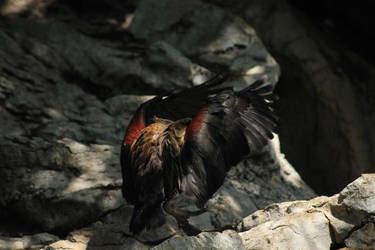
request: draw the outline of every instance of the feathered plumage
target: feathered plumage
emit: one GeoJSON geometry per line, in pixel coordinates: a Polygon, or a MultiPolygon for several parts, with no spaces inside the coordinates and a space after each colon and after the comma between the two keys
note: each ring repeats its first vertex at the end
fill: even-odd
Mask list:
{"type": "Polygon", "coordinates": [[[263,80],[257,81],[250,86],[238,92],[234,92],[231,88],[217,87],[225,80],[225,76],[219,75],[201,85],[165,97],[159,96],[147,101],[138,108],[127,129],[121,150],[121,161],[123,180],[123,195],[127,201],[136,207],[130,225],[130,230],[134,233],[138,233],[145,228],[154,228],[162,225],[165,220],[164,210],[175,216],[185,213],[170,207],[168,202],[180,193],[191,199],[198,207],[202,208],[207,199],[218,189],[230,167],[236,164],[245,156],[255,151],[259,151],[273,135],[277,119],[272,108],[274,97],[271,86],[265,86],[263,80]]]}

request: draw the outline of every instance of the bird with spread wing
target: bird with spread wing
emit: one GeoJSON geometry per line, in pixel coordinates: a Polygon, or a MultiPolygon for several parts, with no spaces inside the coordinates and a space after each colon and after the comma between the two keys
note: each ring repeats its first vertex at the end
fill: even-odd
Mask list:
{"type": "Polygon", "coordinates": [[[135,113],[127,129],[121,149],[121,162],[123,182],[122,192],[124,197],[129,203],[134,205],[134,210],[130,225],[130,231],[138,235],[143,229],[157,228],[165,222],[165,212],[177,217],[188,213],[170,206],[170,202],[177,195],[182,194],[187,197],[199,208],[203,209],[205,203],[222,184],[227,171],[245,157],[261,150],[273,136],[273,132],[276,126],[277,118],[272,107],[275,97],[272,93],[272,87],[260,79],[243,90],[235,92],[231,87],[219,87],[226,79],[226,75],[219,74],[212,79],[202,84],[168,96],[158,96],[142,104],[135,113]]]}

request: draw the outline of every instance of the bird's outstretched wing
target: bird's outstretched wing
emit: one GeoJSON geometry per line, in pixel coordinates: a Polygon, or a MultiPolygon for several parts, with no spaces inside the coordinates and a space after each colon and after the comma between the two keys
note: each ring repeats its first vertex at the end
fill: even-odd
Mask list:
{"type": "Polygon", "coordinates": [[[273,137],[272,133],[276,125],[277,118],[272,109],[273,100],[272,87],[260,80],[241,91],[235,92],[230,88],[225,88],[217,86],[226,79],[226,75],[219,75],[203,84],[166,97],[158,96],[143,104],[138,108],[129,125],[121,149],[121,161],[123,180],[123,195],[128,202],[135,205],[134,213],[130,225],[130,230],[136,234],[144,228],[158,227],[164,222],[163,207],[166,211],[180,217],[187,215],[182,211],[176,210],[171,202],[174,198],[187,197],[201,207],[223,182],[226,171],[250,153],[259,150],[273,137]],[[183,196],[176,196],[176,192],[182,192],[183,196]]]}
{"type": "Polygon", "coordinates": [[[155,116],[174,121],[189,117],[191,118],[195,116],[199,109],[206,104],[209,96],[220,92],[229,88],[223,88],[217,87],[227,78],[227,74],[219,74],[205,83],[182,91],[177,93],[164,96],[158,96],[144,103],[138,108],[128,126],[122,146],[121,151],[121,161],[123,180],[123,195],[127,201],[134,204],[136,201],[136,194],[134,186],[135,185],[133,176],[134,169],[131,168],[129,153],[130,147],[139,137],[143,129],[152,123],[155,116]]]}
{"type": "MultiPolygon", "coordinates": [[[[165,178],[171,182],[168,184],[169,190],[165,190],[166,196],[172,196],[178,190],[189,196],[195,201],[198,206],[202,206],[205,202],[218,188],[222,183],[224,179],[226,171],[232,166],[236,164],[245,156],[252,152],[258,151],[273,137],[272,133],[276,127],[277,117],[273,111],[272,105],[275,97],[272,93],[272,86],[264,84],[263,80],[258,80],[250,86],[239,92],[235,92],[230,89],[223,90],[213,96],[209,97],[208,102],[199,109],[194,116],[192,121],[186,130],[184,149],[183,147],[181,170],[177,171],[167,170],[165,174],[174,175],[165,178]],[[175,173],[184,173],[177,175],[175,173]]],[[[175,166],[165,166],[171,168],[175,166]]]]}
{"type": "Polygon", "coordinates": [[[194,117],[199,109],[207,103],[208,96],[229,88],[218,88],[217,86],[224,82],[228,76],[227,74],[218,74],[213,78],[195,87],[186,89],[174,94],[158,96],[144,103],[138,108],[129,125],[124,140],[123,144],[131,145],[138,137],[141,130],[152,123],[154,116],[174,121],[188,117],[194,117]]]}

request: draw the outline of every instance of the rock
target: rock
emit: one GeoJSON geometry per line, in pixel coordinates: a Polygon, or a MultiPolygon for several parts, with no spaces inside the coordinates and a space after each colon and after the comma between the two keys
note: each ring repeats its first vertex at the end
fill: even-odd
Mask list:
{"type": "Polygon", "coordinates": [[[297,245],[302,248],[315,249],[330,249],[331,246],[341,246],[365,248],[373,245],[373,234],[372,201],[373,196],[369,194],[368,190],[373,190],[375,183],[375,174],[368,174],[361,177],[349,185],[340,193],[331,197],[318,197],[308,201],[297,201],[273,204],[262,210],[257,211],[242,220],[237,229],[240,233],[244,245],[247,249],[292,248],[297,245]],[[362,197],[359,207],[355,202],[358,197],[362,197]],[[351,195],[347,196],[349,190],[351,190],[351,195]]]}
{"type": "MultiPolygon", "coordinates": [[[[267,51],[257,36],[255,30],[241,18],[230,14],[220,7],[195,0],[193,1],[177,1],[163,0],[156,3],[149,0],[142,0],[135,12],[135,17],[130,25],[129,30],[135,37],[145,39],[150,42],[158,42],[162,41],[172,46],[186,56],[200,62],[200,65],[205,65],[214,66],[220,70],[222,68],[229,68],[234,74],[247,76],[241,79],[236,79],[237,84],[242,87],[248,85],[261,76],[267,76],[270,83],[275,84],[280,73],[279,66],[273,58],[267,51]]],[[[168,56],[176,53],[163,53],[168,56]]],[[[185,63],[185,68],[189,65],[185,63]]],[[[184,73],[180,71],[180,76],[184,73]]]]}
{"type": "MultiPolygon", "coordinates": [[[[1,123],[0,148],[1,165],[0,170],[0,219],[4,225],[13,225],[7,218],[19,218],[19,224],[27,222],[31,227],[23,232],[30,234],[46,231],[66,234],[72,230],[92,223],[105,214],[123,205],[124,201],[121,195],[121,176],[119,164],[119,148],[128,122],[138,105],[150,97],[135,97],[132,93],[157,94],[163,91],[171,91],[203,82],[213,73],[211,68],[230,68],[236,75],[229,84],[237,83],[236,88],[244,87],[260,77],[267,78],[268,83],[274,85],[279,75],[279,67],[257,37],[254,30],[242,19],[216,6],[198,1],[180,1],[176,4],[166,0],[155,5],[149,1],[141,1],[137,6],[136,15],[128,30],[138,39],[145,38],[143,42],[128,37],[123,40],[103,38],[89,33],[95,28],[78,20],[74,14],[63,17],[73,21],[62,22],[60,13],[47,18],[25,19],[12,12],[12,18],[4,18],[0,25],[0,117],[5,121],[1,123]],[[164,5],[172,8],[159,19],[150,19],[149,8],[153,8],[153,15],[164,12],[164,5]],[[203,25],[207,16],[212,20],[211,28],[203,25]],[[176,32],[175,26],[187,22],[188,26],[181,25],[182,32],[176,32]]],[[[247,211],[243,210],[234,216],[220,214],[227,221],[213,226],[212,214],[205,215],[208,227],[215,228],[229,225],[263,205],[287,199],[296,199],[295,191],[291,190],[276,200],[271,193],[265,202],[258,201],[247,211]]],[[[52,4],[41,12],[46,15],[55,8],[74,9],[74,5],[64,3],[52,4]]],[[[240,185],[235,181],[226,188],[231,193],[236,193],[235,185],[240,185]]],[[[241,200],[248,193],[242,189],[236,197],[241,200]]],[[[240,170],[232,173],[234,179],[245,170],[240,170]]],[[[223,205],[231,201],[225,196],[223,205]]],[[[276,182],[281,183],[281,178],[275,176],[276,182]]],[[[278,165],[270,168],[278,172],[278,165]]],[[[255,174],[249,173],[249,178],[255,178],[255,174]]],[[[95,7],[85,9],[91,13],[95,7]]],[[[25,8],[19,13],[29,13],[25,8]]],[[[311,196],[302,194],[305,199],[311,196]]],[[[169,237],[162,233],[162,238],[169,237]]]]}
{"type": "MultiPolygon", "coordinates": [[[[371,249],[375,248],[375,224],[372,222],[366,224],[359,229],[353,232],[350,236],[350,237],[345,240],[345,244],[348,248],[359,249],[371,249]]],[[[374,220],[374,218],[371,219],[374,220]]]]}
{"type": "Polygon", "coordinates": [[[223,185],[206,204],[207,212],[187,219],[197,232],[192,233],[168,215],[168,222],[162,228],[139,235],[132,235],[128,228],[133,209],[121,196],[121,176],[119,164],[119,149],[127,124],[138,105],[154,95],[198,84],[217,72],[228,69],[234,76],[226,83],[240,89],[261,78],[274,87],[280,75],[279,66],[263,44],[271,48],[283,66],[283,75],[278,90],[283,99],[280,111],[282,117],[280,137],[289,160],[307,170],[303,175],[319,181],[318,191],[328,189],[331,193],[362,172],[371,170],[371,143],[375,142],[375,135],[372,131],[374,105],[370,105],[373,74],[370,66],[351,53],[345,60],[323,41],[308,39],[321,36],[299,20],[295,11],[282,1],[236,1],[232,3],[221,1],[149,1],[96,1],[81,5],[70,1],[37,1],[16,10],[11,5],[0,4],[2,15],[0,25],[0,177],[0,242],[5,248],[86,249],[168,249],[176,247],[224,249],[257,247],[262,248],[302,245],[318,248],[341,247],[367,247],[373,245],[374,175],[365,175],[336,195],[308,200],[316,196],[280,152],[278,137],[259,155],[243,161],[229,171],[223,185]],[[352,85],[352,78],[347,71],[365,69],[364,81],[356,90],[352,85]],[[343,66],[338,61],[353,61],[343,66]],[[370,95],[359,99],[364,92],[370,95]],[[322,182],[324,175],[330,180],[322,182]],[[30,9],[35,4],[35,11],[30,9]]]}
{"type": "Polygon", "coordinates": [[[73,249],[82,250],[86,249],[87,246],[85,244],[78,242],[73,242],[65,240],[61,240],[52,244],[47,248],[44,249],[51,249],[55,250],[64,249],[73,249]]]}
{"type": "Polygon", "coordinates": [[[189,86],[188,80],[191,76],[192,72],[192,62],[173,47],[167,43],[163,41],[158,41],[152,44],[146,52],[145,59],[143,62],[143,69],[140,75],[144,82],[151,84],[155,89],[160,88],[170,90],[176,87],[176,86],[181,88],[189,86]]]}
{"type": "Polygon", "coordinates": [[[139,2],[135,13],[135,17],[132,22],[129,28],[131,33],[138,38],[145,39],[151,35],[158,33],[165,30],[176,23],[180,22],[180,19],[192,10],[198,7],[200,3],[199,1],[178,1],[178,2],[167,0],[161,1],[157,3],[153,1],[149,0],[145,0],[139,2]]]}
{"type": "Polygon", "coordinates": [[[60,239],[56,236],[46,233],[39,233],[41,234],[36,234],[31,236],[15,237],[6,237],[0,236],[0,249],[15,249],[13,250],[20,249],[40,249],[46,245],[59,240],[60,239]]]}
{"type": "Polygon", "coordinates": [[[242,162],[228,172],[224,183],[206,204],[208,211],[198,216],[189,218],[190,223],[203,231],[209,231],[227,228],[235,228],[239,221],[251,213],[272,203],[300,199],[312,199],[316,194],[308,187],[303,182],[298,175],[287,163],[279,151],[278,142],[278,137],[275,136],[265,153],[257,158],[249,159],[242,162]],[[289,175],[289,181],[284,176],[286,171],[289,175]]]}
{"type": "Polygon", "coordinates": [[[232,230],[226,230],[221,233],[217,232],[209,233],[208,232],[202,233],[194,237],[190,237],[186,236],[182,237],[175,237],[165,241],[161,244],[150,249],[154,250],[161,250],[184,249],[221,249],[225,250],[234,249],[245,249],[243,246],[240,238],[236,232],[232,230]]]}
{"type": "Polygon", "coordinates": [[[25,144],[2,142],[2,152],[4,161],[13,159],[12,168],[3,169],[2,173],[5,178],[1,185],[2,195],[1,202],[2,206],[8,208],[3,212],[7,214],[21,216],[24,221],[44,230],[69,230],[78,225],[82,225],[98,217],[105,212],[120,206],[123,201],[120,190],[121,182],[121,174],[117,166],[118,149],[111,146],[97,144],[93,145],[88,145],[66,138],[58,142],[47,142],[40,138],[33,138],[25,144]],[[71,214],[67,218],[66,214],[71,214]]]}
{"type": "Polygon", "coordinates": [[[329,222],[323,213],[313,212],[308,214],[293,214],[274,221],[270,221],[262,224],[241,234],[242,240],[247,249],[272,249],[276,248],[285,249],[292,249],[296,246],[308,249],[330,249],[332,241],[330,236],[329,227],[329,222]]]}
{"type": "Polygon", "coordinates": [[[86,227],[75,230],[69,233],[69,234],[65,240],[61,240],[53,243],[48,246],[54,249],[120,249],[149,249],[149,246],[131,237],[131,234],[128,229],[130,220],[132,213],[132,207],[128,206],[124,206],[108,214],[98,221],[86,227]]]}
{"type": "Polygon", "coordinates": [[[338,198],[338,202],[348,207],[350,207],[358,211],[362,211],[371,214],[375,214],[375,189],[374,176],[371,174],[363,174],[361,178],[359,178],[350,184],[341,191],[338,198]]]}
{"type": "MultiPolygon", "coordinates": [[[[70,232],[66,239],[61,239],[47,234],[42,237],[40,235],[26,236],[22,238],[33,239],[38,238],[55,240],[43,249],[46,249],[130,249],[182,249],[240,249],[268,249],[273,248],[292,249],[296,247],[310,249],[330,249],[336,246],[360,249],[372,249],[374,245],[374,217],[371,211],[371,202],[372,196],[366,196],[375,184],[375,174],[368,174],[363,176],[349,185],[340,193],[330,197],[323,196],[308,200],[292,201],[272,204],[242,219],[234,230],[223,230],[219,232],[204,232],[191,236],[185,235],[182,229],[174,234],[164,235],[167,239],[157,243],[149,240],[160,239],[162,231],[158,232],[159,236],[152,236],[148,238],[142,238],[133,235],[127,230],[133,207],[126,205],[109,213],[98,221],[86,227],[70,232]],[[358,197],[362,197],[363,204],[359,208],[354,202],[358,197]],[[350,196],[346,196],[348,189],[352,191],[350,196]],[[345,197],[342,201],[339,197],[345,197]]],[[[2,237],[0,242],[10,244],[20,244],[21,238],[17,239],[2,237]]]]}
{"type": "MultiPolygon", "coordinates": [[[[274,54],[283,71],[277,90],[281,97],[279,113],[283,118],[280,123],[280,136],[283,149],[289,160],[309,185],[320,194],[330,195],[338,192],[362,173],[374,172],[375,158],[374,144],[375,140],[375,133],[371,128],[374,123],[374,92],[373,84],[375,77],[375,71],[373,66],[337,41],[349,37],[357,41],[364,40],[347,33],[341,38],[334,38],[321,29],[297,10],[291,7],[287,1],[254,1],[244,2],[233,7],[249,23],[253,26],[264,43],[274,54]]],[[[345,33],[347,24],[343,24],[345,33]]]]}
{"type": "Polygon", "coordinates": [[[135,112],[141,103],[143,103],[151,99],[156,96],[131,95],[118,95],[111,98],[106,99],[105,104],[106,109],[108,113],[114,116],[123,115],[125,115],[129,116],[135,112]]]}

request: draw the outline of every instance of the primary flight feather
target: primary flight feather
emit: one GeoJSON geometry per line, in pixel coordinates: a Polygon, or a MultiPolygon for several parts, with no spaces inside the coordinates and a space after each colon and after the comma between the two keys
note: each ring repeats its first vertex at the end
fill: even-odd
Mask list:
{"type": "Polygon", "coordinates": [[[156,228],[165,222],[165,211],[176,217],[186,215],[186,211],[180,210],[171,206],[170,202],[175,196],[182,194],[187,197],[201,209],[204,204],[223,182],[226,172],[244,157],[261,149],[273,137],[272,133],[276,127],[277,117],[274,112],[272,106],[274,99],[272,92],[272,87],[259,80],[243,90],[235,92],[231,88],[218,86],[226,80],[225,75],[218,75],[212,79],[202,84],[165,97],[161,96],[156,97],[142,104],[135,113],[127,129],[121,149],[121,162],[123,182],[122,192],[124,197],[129,203],[134,205],[134,211],[130,224],[130,230],[136,234],[145,229],[156,228]]]}

